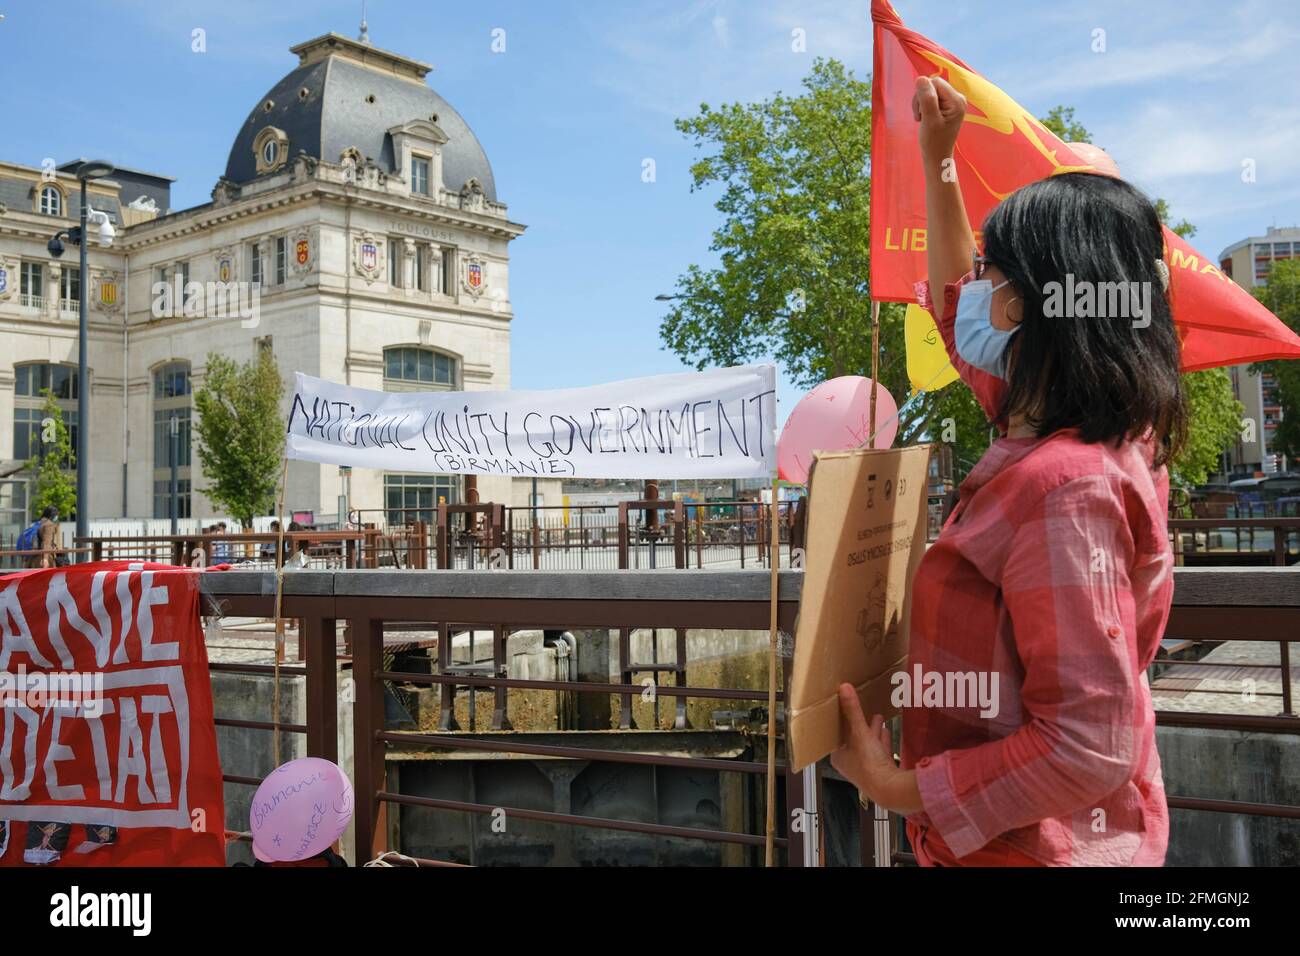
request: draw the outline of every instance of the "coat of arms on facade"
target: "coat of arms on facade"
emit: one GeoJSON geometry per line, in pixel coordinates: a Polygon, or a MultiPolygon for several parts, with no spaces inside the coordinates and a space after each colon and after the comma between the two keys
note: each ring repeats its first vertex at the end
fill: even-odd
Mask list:
{"type": "Polygon", "coordinates": [[[294,272],[299,275],[303,275],[310,271],[313,260],[313,251],[315,244],[313,233],[305,229],[300,229],[289,238],[293,249],[293,254],[291,262],[294,272]]]}
{"type": "Polygon", "coordinates": [[[471,255],[465,259],[464,267],[463,280],[464,289],[476,299],[487,289],[486,276],[486,263],[476,255],[471,255]]]}
{"type": "Polygon", "coordinates": [[[382,241],[377,239],[372,235],[367,233],[354,238],[354,266],[358,274],[365,278],[367,282],[372,282],[378,279],[381,273],[382,241]]]}
{"type": "Polygon", "coordinates": [[[108,312],[117,312],[121,307],[121,295],[120,280],[117,272],[109,272],[97,275],[94,280],[95,286],[93,301],[98,310],[108,312]]]}
{"type": "Polygon", "coordinates": [[[0,300],[5,300],[11,296],[15,283],[15,268],[13,263],[7,260],[0,259],[0,300]]]}
{"type": "Polygon", "coordinates": [[[234,281],[236,273],[236,260],[232,251],[228,249],[222,249],[215,254],[216,276],[219,282],[226,283],[234,281]]]}

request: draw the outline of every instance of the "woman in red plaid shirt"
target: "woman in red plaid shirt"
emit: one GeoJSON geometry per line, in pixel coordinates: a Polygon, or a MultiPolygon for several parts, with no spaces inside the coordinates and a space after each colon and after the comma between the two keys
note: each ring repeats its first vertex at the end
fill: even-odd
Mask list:
{"type": "Polygon", "coordinates": [[[919,79],[914,103],[927,182],[929,282],[920,297],[934,315],[954,366],[1002,433],[960,486],[958,504],[918,568],[913,586],[908,675],[935,675],[951,688],[955,674],[997,689],[994,701],[949,700],[903,709],[901,766],[895,766],[889,729],[878,714],[868,722],[850,685],[841,687],[841,706],[851,734],[831,762],[868,799],[906,816],[908,836],[922,865],[1162,865],[1167,848],[1168,814],[1154,732],[1154,711],[1145,671],[1156,654],[1173,598],[1172,559],[1167,534],[1168,460],[1185,438],[1186,418],[1159,217],[1149,199],[1116,177],[1071,172],[1028,185],[1001,202],[984,224],[985,255],[979,256],[956,178],[946,174],[966,108],[962,95],[938,77],[919,79]],[[1085,287],[1093,293],[1092,309],[1070,308],[1085,287]]]}

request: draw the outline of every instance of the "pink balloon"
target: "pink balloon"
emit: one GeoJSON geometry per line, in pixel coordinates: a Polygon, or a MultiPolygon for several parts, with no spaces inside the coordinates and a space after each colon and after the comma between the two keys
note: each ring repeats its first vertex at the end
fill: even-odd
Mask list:
{"type": "MultiPolygon", "coordinates": [[[[842,450],[856,448],[864,444],[870,436],[870,410],[872,381],[863,376],[842,376],[821,383],[800,400],[787,419],[777,445],[778,474],[784,480],[806,484],[814,450],[842,450]]],[[[874,448],[889,448],[897,435],[897,405],[894,398],[882,384],[877,387],[876,434],[874,448]]]]}
{"type": "Polygon", "coordinates": [[[250,827],[252,834],[254,856],[265,862],[299,861],[315,856],[327,849],[343,834],[352,816],[354,804],[352,786],[345,773],[335,764],[322,758],[306,757],[285,763],[267,776],[256,791],[250,809],[250,827]]]}

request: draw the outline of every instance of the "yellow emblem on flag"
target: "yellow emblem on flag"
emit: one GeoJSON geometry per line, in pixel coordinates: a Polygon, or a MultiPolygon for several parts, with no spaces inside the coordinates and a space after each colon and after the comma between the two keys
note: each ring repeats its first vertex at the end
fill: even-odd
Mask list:
{"type": "Polygon", "coordinates": [[[905,313],[905,339],[907,372],[911,386],[918,391],[932,391],[940,389],[958,379],[958,373],[951,365],[936,323],[928,311],[914,303],[907,305],[905,313]]]}

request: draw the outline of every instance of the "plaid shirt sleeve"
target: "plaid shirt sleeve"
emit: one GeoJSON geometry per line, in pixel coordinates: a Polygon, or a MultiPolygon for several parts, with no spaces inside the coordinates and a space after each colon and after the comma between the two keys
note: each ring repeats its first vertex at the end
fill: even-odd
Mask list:
{"type": "Polygon", "coordinates": [[[956,348],[955,331],[955,316],[963,280],[945,285],[942,303],[934,303],[931,298],[928,280],[919,282],[915,285],[919,305],[930,312],[935,321],[950,361],[962,380],[972,391],[988,419],[1001,427],[1006,424],[998,419],[998,410],[1007,387],[1005,381],[971,365],[961,358],[956,348]]]}
{"type": "Polygon", "coordinates": [[[1006,831],[1088,808],[1132,778],[1140,755],[1140,684],[1142,673],[1137,651],[1135,601],[1127,573],[1136,553],[1119,478],[1092,474],[1066,482],[1047,492],[1015,531],[1003,569],[1002,590],[1024,672],[1022,694],[1025,722],[1008,736],[968,749],[946,751],[917,763],[917,781],[926,814],[957,858],[971,853],[1006,831]]]}

